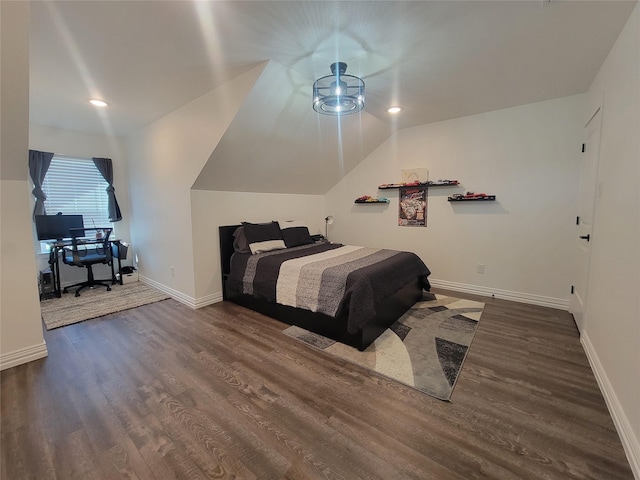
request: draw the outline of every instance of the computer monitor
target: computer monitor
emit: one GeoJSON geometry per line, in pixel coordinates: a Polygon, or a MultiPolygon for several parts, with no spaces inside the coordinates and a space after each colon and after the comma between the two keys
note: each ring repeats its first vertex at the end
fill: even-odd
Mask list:
{"type": "Polygon", "coordinates": [[[54,240],[61,241],[65,239],[71,238],[70,228],[84,228],[83,219],[83,215],[65,215],[59,214],[57,215],[35,215],[35,221],[38,241],[54,240]]]}

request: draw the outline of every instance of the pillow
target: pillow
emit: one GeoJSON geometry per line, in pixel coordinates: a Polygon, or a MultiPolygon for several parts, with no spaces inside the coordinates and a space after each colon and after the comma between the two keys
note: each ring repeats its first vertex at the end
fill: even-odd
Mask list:
{"type": "Polygon", "coordinates": [[[244,227],[238,227],[233,234],[234,239],[233,244],[234,251],[238,253],[251,253],[251,251],[244,231],[244,227]]]}
{"type": "Polygon", "coordinates": [[[314,243],[314,242],[310,235],[308,228],[305,226],[300,226],[296,227],[292,227],[281,230],[285,245],[288,248],[314,243]]]}
{"type": "Polygon", "coordinates": [[[279,220],[278,222],[281,230],[283,230],[287,228],[307,226],[304,222],[297,220],[279,220]]]}
{"type": "Polygon", "coordinates": [[[252,254],[260,253],[280,249],[286,248],[278,222],[273,221],[269,223],[257,224],[242,222],[244,228],[244,232],[249,245],[250,250],[252,254]]]}
{"type": "Polygon", "coordinates": [[[297,220],[278,221],[286,247],[289,248],[302,245],[314,243],[312,237],[310,236],[308,228],[304,222],[297,220]]]}

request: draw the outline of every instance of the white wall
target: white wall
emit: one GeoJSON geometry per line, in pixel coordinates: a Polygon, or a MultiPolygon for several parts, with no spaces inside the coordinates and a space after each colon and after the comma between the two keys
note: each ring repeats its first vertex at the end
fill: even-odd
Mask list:
{"type": "Polygon", "coordinates": [[[333,240],[345,243],[408,250],[417,253],[431,269],[433,283],[449,288],[563,308],[567,308],[571,282],[570,275],[571,242],[574,226],[578,179],[577,163],[581,141],[584,95],[579,95],[416,127],[398,132],[365,160],[327,194],[327,211],[336,218],[329,232],[333,240]],[[457,179],[462,183],[459,188],[435,187],[429,188],[427,227],[397,227],[398,190],[377,190],[379,184],[401,181],[401,169],[428,167],[430,179],[457,179]],[[447,202],[447,196],[467,190],[497,195],[497,202],[447,202]],[[390,198],[390,205],[359,205],[353,203],[355,198],[365,194],[390,198]],[[476,273],[478,264],[485,265],[485,274],[476,273]]]}
{"type": "Polygon", "coordinates": [[[256,222],[265,222],[275,220],[301,220],[307,224],[311,234],[324,233],[324,195],[267,194],[239,192],[228,192],[193,190],[191,195],[192,201],[192,215],[195,261],[196,297],[198,306],[222,300],[222,290],[218,226],[238,224],[243,221],[256,222]]]}
{"type": "Polygon", "coordinates": [[[189,305],[196,305],[196,293],[194,265],[199,260],[194,248],[190,189],[217,144],[253,86],[264,66],[259,66],[160,119],[129,138],[127,149],[132,214],[131,225],[132,243],[137,246],[138,266],[142,278],[189,305]]]}
{"type": "Polygon", "coordinates": [[[589,283],[582,339],[608,403],[636,477],[640,478],[640,217],[640,6],[636,5],[635,9],[589,90],[589,105],[602,105],[602,124],[599,173],[600,194],[596,199],[589,283]]]}
{"type": "Polygon", "coordinates": [[[31,212],[29,202],[28,165],[29,78],[28,23],[29,4],[20,2],[0,2],[0,56],[2,75],[0,87],[0,156],[1,160],[0,177],[0,235],[1,247],[0,260],[0,370],[47,356],[43,334],[36,276],[24,272],[34,272],[36,268],[31,239],[31,212]]]}
{"type": "MultiPolygon", "coordinates": [[[[123,220],[115,223],[113,237],[129,242],[131,237],[130,232],[130,217],[129,184],[127,173],[126,157],[122,138],[108,135],[92,134],[33,124],[29,125],[29,149],[46,151],[78,158],[85,158],[98,157],[111,158],[113,162],[115,194],[122,213],[123,220]]],[[[87,280],[86,270],[60,263],[61,269],[61,279],[63,286],[87,280]]],[[[93,269],[97,278],[108,278],[111,272],[109,267],[105,265],[95,265],[93,269]]],[[[48,254],[37,254],[37,267],[38,271],[48,266],[48,254]]],[[[123,265],[131,265],[133,257],[131,252],[123,265]]],[[[36,248],[35,229],[33,235],[34,248],[36,248]]],[[[30,200],[32,209],[34,201],[31,195],[30,200]]]]}

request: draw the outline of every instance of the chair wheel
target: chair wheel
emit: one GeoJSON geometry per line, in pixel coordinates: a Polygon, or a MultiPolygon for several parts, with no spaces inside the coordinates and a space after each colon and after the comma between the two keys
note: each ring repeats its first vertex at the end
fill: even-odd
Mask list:
{"type": "Polygon", "coordinates": [[[78,293],[77,291],[75,294],[76,297],[79,297],[80,295],[79,291],[78,293]]]}
{"type": "Polygon", "coordinates": [[[106,289],[107,291],[111,291],[111,287],[107,287],[106,289]]]}

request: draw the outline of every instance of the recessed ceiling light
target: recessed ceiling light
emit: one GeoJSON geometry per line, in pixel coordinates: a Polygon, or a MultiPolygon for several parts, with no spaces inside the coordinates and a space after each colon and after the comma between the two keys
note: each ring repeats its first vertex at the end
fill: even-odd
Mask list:
{"type": "Polygon", "coordinates": [[[90,99],[89,102],[93,105],[97,107],[104,107],[108,106],[107,102],[104,101],[99,99],[90,99]]]}
{"type": "Polygon", "coordinates": [[[391,114],[396,114],[403,110],[403,108],[399,106],[392,106],[387,109],[387,112],[391,114]]]}

